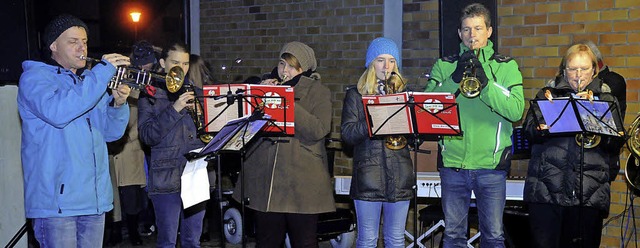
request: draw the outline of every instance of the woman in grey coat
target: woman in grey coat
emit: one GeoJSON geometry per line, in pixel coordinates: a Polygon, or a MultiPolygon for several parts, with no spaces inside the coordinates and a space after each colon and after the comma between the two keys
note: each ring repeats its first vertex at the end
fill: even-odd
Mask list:
{"type": "MultiPolygon", "coordinates": [[[[328,171],[325,147],[325,137],[330,133],[332,105],[329,88],[321,84],[320,76],[316,71],[317,64],[314,52],[309,46],[299,42],[289,42],[281,50],[278,66],[271,74],[271,78],[263,80],[262,84],[281,84],[294,87],[295,101],[294,113],[295,132],[294,136],[271,138],[265,137],[258,140],[248,148],[244,165],[245,199],[249,199],[247,207],[255,210],[256,234],[257,247],[281,247],[288,232],[292,247],[318,247],[316,234],[318,214],[335,211],[332,187],[328,171]]],[[[240,200],[240,187],[244,184],[239,181],[234,192],[234,199],[240,200]]]]}

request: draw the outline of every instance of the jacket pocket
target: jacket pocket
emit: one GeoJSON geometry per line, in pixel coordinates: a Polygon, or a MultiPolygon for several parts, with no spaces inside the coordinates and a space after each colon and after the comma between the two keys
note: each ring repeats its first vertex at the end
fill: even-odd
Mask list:
{"type": "Polygon", "coordinates": [[[156,149],[152,151],[152,155],[155,152],[157,156],[152,156],[152,159],[149,171],[150,188],[151,192],[160,193],[168,193],[179,192],[180,188],[180,183],[183,166],[183,160],[179,159],[178,155],[179,149],[178,147],[172,147],[168,148],[156,149]]]}

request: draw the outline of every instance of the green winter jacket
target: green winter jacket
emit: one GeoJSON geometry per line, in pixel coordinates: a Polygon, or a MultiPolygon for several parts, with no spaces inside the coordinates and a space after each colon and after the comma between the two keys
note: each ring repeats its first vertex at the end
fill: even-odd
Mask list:
{"type": "MultiPolygon", "coordinates": [[[[481,48],[478,56],[486,75],[489,80],[478,97],[468,98],[461,95],[456,96],[459,112],[462,136],[446,136],[439,142],[441,159],[438,163],[440,167],[468,169],[499,169],[508,170],[510,166],[511,148],[512,123],[521,119],[523,115],[524,103],[522,81],[522,76],[515,61],[508,57],[494,53],[492,42],[489,40],[487,46],[481,48]]],[[[456,93],[459,88],[459,84],[453,81],[451,76],[457,65],[458,55],[439,59],[432,69],[430,78],[425,90],[427,92],[445,92],[456,93]]],[[[469,49],[462,42],[460,46],[461,54],[469,49]]]]}

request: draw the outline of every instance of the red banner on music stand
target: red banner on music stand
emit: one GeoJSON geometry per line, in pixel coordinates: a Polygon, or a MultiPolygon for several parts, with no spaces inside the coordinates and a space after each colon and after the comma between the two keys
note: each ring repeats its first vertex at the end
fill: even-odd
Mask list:
{"type": "Polygon", "coordinates": [[[378,135],[416,134],[443,135],[461,135],[459,120],[459,115],[454,95],[449,93],[404,92],[395,94],[363,96],[362,99],[367,117],[367,122],[370,137],[378,135]],[[410,106],[413,106],[415,114],[415,126],[418,130],[414,130],[414,121],[412,116],[410,106]]]}
{"type": "Polygon", "coordinates": [[[252,114],[255,108],[261,108],[265,115],[271,116],[272,121],[267,124],[263,131],[268,132],[282,132],[292,136],[295,132],[294,99],[294,88],[288,86],[284,86],[241,84],[231,84],[229,85],[207,85],[203,87],[205,97],[203,103],[205,109],[204,114],[206,123],[211,123],[204,129],[208,132],[217,132],[229,121],[235,119],[252,114]],[[235,96],[241,94],[245,97],[242,103],[242,116],[238,115],[238,102],[236,101],[229,105],[225,96],[229,91],[235,96]]]}
{"type": "Polygon", "coordinates": [[[423,134],[456,135],[460,134],[460,130],[458,106],[456,103],[454,95],[449,93],[416,93],[412,93],[414,98],[416,115],[418,126],[418,133],[423,134]]]}

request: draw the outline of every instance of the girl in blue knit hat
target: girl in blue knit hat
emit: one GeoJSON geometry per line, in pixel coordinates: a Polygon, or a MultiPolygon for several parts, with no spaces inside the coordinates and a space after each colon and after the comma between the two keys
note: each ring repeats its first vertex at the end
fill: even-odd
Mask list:
{"type": "Polygon", "coordinates": [[[367,126],[362,99],[362,95],[382,95],[404,91],[404,83],[399,71],[400,65],[400,55],[398,47],[393,40],[386,38],[377,38],[372,41],[367,50],[365,64],[366,69],[360,78],[356,87],[351,87],[347,90],[343,106],[341,128],[342,140],[354,148],[353,155],[353,170],[350,193],[356,208],[358,233],[356,247],[377,247],[381,214],[384,218],[383,225],[384,247],[404,247],[404,233],[410,201],[413,197],[413,186],[415,181],[409,151],[406,145],[402,147],[386,147],[384,138],[375,137],[370,138],[367,126]]]}

